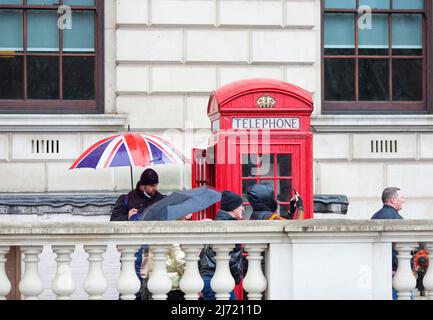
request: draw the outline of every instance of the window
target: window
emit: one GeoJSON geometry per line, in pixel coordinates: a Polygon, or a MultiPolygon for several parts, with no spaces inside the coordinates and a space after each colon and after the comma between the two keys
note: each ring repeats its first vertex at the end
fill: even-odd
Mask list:
{"type": "Polygon", "coordinates": [[[0,0],[0,112],[27,113],[49,112],[64,113],[99,112],[103,111],[103,4],[103,0],[0,0]]]}
{"type": "Polygon", "coordinates": [[[323,22],[322,75],[323,109],[324,113],[367,113],[376,112],[381,113],[426,112],[429,108],[429,93],[426,89],[430,80],[427,77],[429,56],[427,52],[428,47],[426,40],[431,34],[429,29],[431,9],[427,8],[432,2],[428,0],[323,0],[323,22]]]}
{"type": "Polygon", "coordinates": [[[258,183],[273,184],[275,193],[279,207],[279,214],[284,217],[287,217],[289,206],[289,202],[293,192],[292,187],[293,182],[292,171],[292,154],[287,154],[272,153],[270,154],[242,154],[241,162],[242,164],[242,192],[247,210],[249,210],[247,201],[246,194],[250,187],[258,183]]]}

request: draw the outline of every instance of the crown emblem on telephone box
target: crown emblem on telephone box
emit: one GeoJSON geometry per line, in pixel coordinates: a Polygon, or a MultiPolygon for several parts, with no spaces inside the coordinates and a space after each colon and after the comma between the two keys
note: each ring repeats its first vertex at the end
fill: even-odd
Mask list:
{"type": "Polygon", "coordinates": [[[276,100],[272,97],[268,95],[264,95],[264,96],[259,97],[256,102],[259,108],[272,108],[275,106],[276,102],[276,100]]]}

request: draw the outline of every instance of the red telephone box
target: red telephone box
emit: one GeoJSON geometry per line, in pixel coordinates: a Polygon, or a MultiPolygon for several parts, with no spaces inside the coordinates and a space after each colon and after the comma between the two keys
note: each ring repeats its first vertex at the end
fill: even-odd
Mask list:
{"type": "MultiPolygon", "coordinates": [[[[192,185],[196,187],[203,185],[214,186],[218,191],[229,190],[242,194],[247,205],[246,193],[249,187],[256,183],[270,183],[274,185],[275,195],[279,205],[279,213],[284,217],[287,213],[290,199],[296,190],[303,199],[306,219],[313,217],[313,168],[312,135],[310,128],[310,119],[313,108],[313,101],[310,93],[296,86],[281,81],[269,79],[249,79],[235,82],[222,87],[211,94],[208,105],[208,115],[212,124],[212,136],[207,150],[193,150],[192,185]]],[[[217,208],[211,208],[194,219],[213,218],[217,208]]]]}

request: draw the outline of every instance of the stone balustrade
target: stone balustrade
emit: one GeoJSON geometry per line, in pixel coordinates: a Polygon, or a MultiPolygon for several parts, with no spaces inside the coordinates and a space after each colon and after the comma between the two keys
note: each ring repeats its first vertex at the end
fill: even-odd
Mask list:
{"type": "MultiPolygon", "coordinates": [[[[417,282],[411,267],[411,252],[421,242],[425,243],[431,258],[433,251],[433,220],[378,221],[324,220],[304,221],[254,221],[232,222],[215,221],[171,222],[41,223],[18,224],[0,223],[0,299],[4,299],[11,290],[11,283],[5,271],[5,257],[11,246],[20,246],[23,259],[23,273],[18,287],[23,299],[38,299],[46,286],[40,278],[45,271],[38,267],[43,246],[49,244],[58,266],[49,286],[59,300],[69,300],[77,287],[82,287],[90,300],[102,299],[109,285],[103,270],[104,254],[108,245],[114,245],[120,254],[121,270],[115,286],[120,299],[132,300],[141,286],[134,269],[135,253],[142,244],[148,244],[152,253],[153,267],[148,283],[148,288],[154,300],[165,300],[172,286],[166,267],[167,252],[172,244],[179,244],[185,254],[185,270],[179,284],[187,299],[198,299],[203,283],[198,267],[199,253],[205,244],[211,244],[216,254],[217,267],[210,284],[218,299],[227,300],[235,285],[229,267],[229,253],[237,243],[242,243],[248,255],[248,270],[242,283],[249,300],[272,299],[392,299],[392,286],[397,290],[399,299],[410,299],[417,282]],[[83,246],[87,255],[88,269],[84,283],[75,283],[72,274],[72,256],[78,246],[83,246]],[[391,263],[393,246],[398,252],[398,269],[393,278],[391,263]]],[[[429,268],[423,283],[429,294],[429,299],[433,299],[433,268],[429,268]]]]}

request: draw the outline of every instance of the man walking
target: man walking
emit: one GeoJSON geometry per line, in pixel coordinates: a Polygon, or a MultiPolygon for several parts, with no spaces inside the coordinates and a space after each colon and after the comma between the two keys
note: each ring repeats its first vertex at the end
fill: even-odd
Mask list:
{"type": "Polygon", "coordinates": [[[388,187],[383,190],[382,195],[383,208],[374,214],[371,219],[403,219],[403,217],[398,213],[402,208],[405,201],[401,193],[399,188],[393,187],[388,187]]]}

